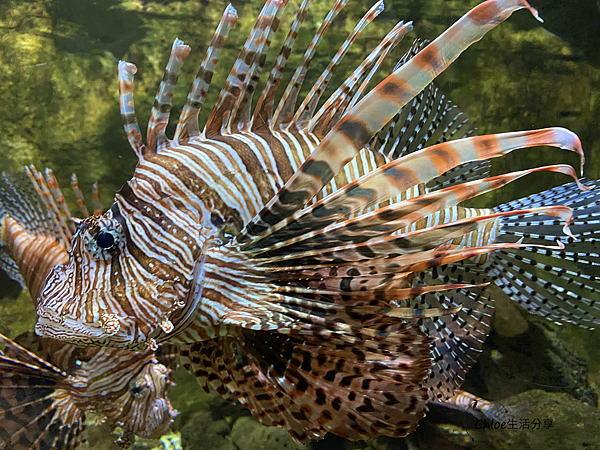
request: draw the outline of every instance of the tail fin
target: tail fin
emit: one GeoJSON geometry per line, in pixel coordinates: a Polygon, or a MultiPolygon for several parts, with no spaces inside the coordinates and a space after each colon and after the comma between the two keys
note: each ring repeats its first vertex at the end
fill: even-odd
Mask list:
{"type": "Polygon", "coordinates": [[[529,215],[504,217],[500,221],[496,242],[513,242],[523,239],[524,243],[543,244],[561,242],[565,249],[542,249],[534,247],[503,249],[490,255],[487,265],[488,272],[507,295],[522,305],[531,313],[545,317],[559,324],[568,322],[591,328],[600,324],[600,182],[589,180],[583,183],[591,189],[582,192],[573,182],[499,206],[498,212],[515,208],[560,205],[570,206],[574,211],[570,227],[574,237],[565,236],[562,226],[552,218],[545,216],[533,218],[529,215]]]}
{"type": "Polygon", "coordinates": [[[66,374],[4,336],[0,335],[0,342],[5,346],[0,356],[0,436],[5,450],[15,450],[24,448],[41,449],[59,448],[74,449],[84,442],[85,418],[83,411],[77,406],[71,393],[72,386],[66,374]]]}

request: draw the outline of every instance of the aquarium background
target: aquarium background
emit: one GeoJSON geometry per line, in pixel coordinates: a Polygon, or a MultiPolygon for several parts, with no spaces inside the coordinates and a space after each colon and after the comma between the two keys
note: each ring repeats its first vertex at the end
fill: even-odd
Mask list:
{"type": "MultiPolygon", "coordinates": [[[[172,135],[179,112],[227,2],[219,0],[188,1],[88,0],[23,1],[0,0],[0,170],[14,172],[29,164],[53,169],[74,212],[77,206],[68,188],[70,176],[76,171],[83,191],[91,200],[91,184],[97,181],[106,207],[117,189],[131,176],[137,159],[126,141],[119,114],[117,64],[120,59],[136,63],[135,98],[138,120],[144,129],[174,39],[178,37],[193,48],[183,68],[173,101],[172,119],[166,135],[172,135]]],[[[476,395],[514,407],[517,419],[529,419],[529,429],[492,431],[476,429],[473,418],[436,407],[409,439],[397,440],[384,438],[355,444],[332,436],[311,446],[315,449],[498,449],[599,448],[600,418],[596,405],[600,388],[600,333],[569,326],[558,327],[528,315],[509,302],[500,301],[491,334],[478,364],[472,369],[463,387],[476,395]],[[532,420],[552,419],[552,427],[533,429],[532,420]]],[[[598,121],[600,107],[600,4],[594,0],[567,1],[531,0],[546,22],[542,25],[522,10],[470,48],[436,80],[436,85],[464,111],[482,134],[555,126],[565,126],[579,135],[586,153],[586,177],[600,178],[600,142],[598,121]]],[[[260,427],[243,407],[228,404],[217,395],[205,395],[192,377],[180,370],[170,396],[180,413],[172,428],[174,434],[160,441],[136,442],[138,448],[169,448],[238,450],[298,448],[283,430],[260,427]]],[[[475,0],[386,0],[386,10],[360,35],[330,84],[330,94],[399,20],[412,20],[415,28],[391,54],[371,86],[388,74],[415,37],[433,39],[479,1],[475,0]]],[[[263,4],[263,0],[233,2],[240,18],[219,61],[211,90],[199,121],[203,123],[263,4]]],[[[307,91],[360,18],[375,3],[369,0],[352,0],[335,21],[311,65],[303,91],[307,91]]],[[[2,274],[0,284],[0,332],[13,337],[34,327],[35,315],[30,298],[2,274]]],[[[518,151],[493,163],[493,174],[564,161],[579,166],[576,155],[549,147],[518,151]]],[[[472,203],[481,206],[491,206],[570,181],[568,177],[552,173],[536,173],[472,203]]],[[[314,0],[287,67],[284,86],[333,1],[314,0]]],[[[300,2],[291,0],[273,43],[266,67],[270,70],[300,2]]],[[[89,448],[117,449],[107,426],[89,428],[89,448]]]]}

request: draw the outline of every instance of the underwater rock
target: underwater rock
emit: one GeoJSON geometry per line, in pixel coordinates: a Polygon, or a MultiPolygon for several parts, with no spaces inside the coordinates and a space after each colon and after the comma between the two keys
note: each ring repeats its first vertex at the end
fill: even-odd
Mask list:
{"type": "Polygon", "coordinates": [[[498,450],[511,449],[557,449],[598,448],[598,436],[600,432],[600,411],[593,406],[581,402],[568,394],[560,393],[552,393],[536,389],[506,399],[502,404],[515,408],[515,418],[518,428],[514,430],[505,429],[493,430],[469,430],[470,436],[474,439],[472,449],[498,450]]]}
{"type": "Polygon", "coordinates": [[[501,335],[507,337],[512,337],[524,333],[527,329],[528,323],[524,315],[523,309],[518,307],[516,303],[509,300],[503,295],[496,296],[495,309],[493,319],[493,328],[501,335]]]}
{"type": "Polygon", "coordinates": [[[213,419],[209,409],[198,411],[191,416],[187,422],[181,429],[182,441],[184,449],[192,449],[205,450],[219,449],[224,450],[232,447],[228,441],[227,438],[231,430],[228,421],[224,419],[213,419]]]}
{"type": "Polygon", "coordinates": [[[261,424],[252,417],[241,417],[235,422],[231,431],[231,439],[238,450],[287,450],[306,449],[309,447],[299,445],[294,442],[289,434],[285,429],[278,427],[266,427],[261,424]]]}
{"type": "Polygon", "coordinates": [[[588,362],[576,353],[569,344],[558,335],[553,326],[541,320],[530,320],[528,329],[522,334],[512,337],[502,336],[494,330],[485,343],[484,351],[475,367],[469,372],[463,388],[468,391],[488,399],[503,399],[530,389],[543,389],[547,391],[558,391],[570,394],[575,398],[596,406],[599,397],[589,384],[588,375],[588,362]]]}
{"type": "Polygon", "coordinates": [[[600,428],[600,411],[591,405],[580,402],[569,394],[546,392],[537,388],[505,399],[501,402],[512,414],[512,422],[505,422],[502,429],[502,423],[462,420],[435,424],[426,419],[421,421],[417,432],[403,440],[388,440],[387,445],[380,450],[429,450],[433,449],[456,450],[460,449],[479,450],[550,449],[600,449],[597,438],[600,428]]]}

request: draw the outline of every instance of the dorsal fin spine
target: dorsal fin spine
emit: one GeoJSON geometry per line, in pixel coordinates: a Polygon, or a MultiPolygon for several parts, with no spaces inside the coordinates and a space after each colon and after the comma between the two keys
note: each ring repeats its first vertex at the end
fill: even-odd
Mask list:
{"type": "Polygon", "coordinates": [[[205,136],[209,137],[221,135],[227,127],[232,108],[241,92],[251,64],[257,49],[257,41],[264,32],[265,26],[265,21],[269,16],[269,11],[273,11],[273,2],[276,0],[269,0],[264,5],[250,33],[223,86],[207,120],[204,131],[205,136]]]}
{"type": "Polygon", "coordinates": [[[275,64],[267,80],[264,88],[257,102],[252,119],[252,130],[256,132],[262,131],[266,131],[270,124],[273,111],[275,94],[280,84],[288,58],[293,48],[297,35],[306,16],[309,7],[313,0],[303,0],[301,5],[291,26],[275,64]]]}
{"type": "Polygon", "coordinates": [[[158,91],[156,95],[150,118],[148,124],[147,139],[147,151],[150,153],[156,153],[160,147],[164,145],[167,141],[165,130],[168,124],[173,94],[183,63],[190,51],[190,47],[186,45],[180,40],[176,38],[173,43],[171,53],[158,91]]]}
{"type": "Polygon", "coordinates": [[[304,99],[296,112],[292,121],[298,128],[302,128],[302,124],[312,116],[324,91],[327,87],[330,80],[337,68],[352,45],[358,36],[366,27],[370,23],[384,10],[384,5],[383,0],[380,0],[366,13],[346,39],[342,45],[304,99]]]}
{"type": "Polygon", "coordinates": [[[98,182],[94,182],[92,186],[92,197],[93,209],[94,207],[93,213],[95,216],[100,215],[102,214],[103,210],[100,194],[99,189],[98,182]]]}
{"type": "Polygon", "coordinates": [[[345,6],[349,0],[337,0],[336,2],[323,21],[308,47],[300,64],[291,79],[279,102],[272,119],[272,129],[276,130],[287,127],[293,118],[294,111],[297,98],[309,66],[318,46],[322,40],[332,22],[339,13],[345,6]]]}
{"type": "Polygon", "coordinates": [[[118,66],[119,98],[121,115],[124,127],[129,143],[140,161],[146,151],[141,132],[135,112],[133,93],[134,89],[133,80],[137,69],[134,64],[123,61],[119,61],[118,66]]]}
{"type": "Polygon", "coordinates": [[[289,0],[273,0],[262,25],[263,29],[258,38],[256,50],[254,55],[247,75],[244,81],[241,92],[236,101],[233,107],[228,128],[230,133],[240,132],[248,129],[250,125],[252,100],[253,94],[263,69],[267,52],[270,46],[273,34],[277,31],[283,11],[289,0]]]}
{"type": "Polygon", "coordinates": [[[230,3],[225,10],[196,76],[179,119],[174,138],[177,141],[191,137],[199,134],[198,114],[202,107],[207,95],[217,62],[227,40],[230,31],[237,22],[238,19],[237,12],[230,3]]]}
{"type": "Polygon", "coordinates": [[[67,249],[70,250],[70,243],[71,233],[59,212],[51,193],[42,175],[36,170],[35,166],[25,167],[26,172],[44,203],[49,214],[55,222],[60,238],[67,249]]]}
{"type": "Polygon", "coordinates": [[[68,237],[71,238],[76,231],[76,227],[66,203],[64,196],[56,178],[52,170],[46,167],[45,172],[46,182],[51,193],[55,201],[57,206],[60,210],[66,221],[69,231],[68,237]]]}
{"type": "Polygon", "coordinates": [[[314,132],[319,136],[324,136],[328,132],[332,125],[333,116],[336,112],[344,109],[355,87],[370,69],[384,57],[398,44],[404,35],[412,30],[412,21],[405,24],[402,20],[392,29],[380,43],[330,97],[315,115],[311,118],[306,126],[307,130],[314,132]]]}
{"type": "Polygon", "coordinates": [[[74,172],[71,177],[71,187],[75,196],[77,205],[78,205],[81,214],[83,218],[89,217],[89,213],[87,208],[85,202],[84,196],[79,186],[79,182],[77,177],[74,172]]]}

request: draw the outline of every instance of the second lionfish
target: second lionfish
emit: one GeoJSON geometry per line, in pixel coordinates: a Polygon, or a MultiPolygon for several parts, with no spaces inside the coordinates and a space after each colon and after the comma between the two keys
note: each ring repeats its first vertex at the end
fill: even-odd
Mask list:
{"type": "MultiPolygon", "coordinates": [[[[42,338],[28,332],[17,336],[12,340],[0,334],[0,398],[0,446],[3,450],[34,449],[75,449],[86,440],[86,413],[92,411],[107,419],[113,428],[120,427],[123,433],[117,442],[123,449],[131,446],[135,435],[147,438],[157,438],[165,434],[177,413],[173,408],[167,394],[171,381],[171,366],[175,365],[169,346],[161,348],[163,355],[158,355],[150,350],[135,352],[121,349],[97,347],[84,348],[55,340],[42,338]]],[[[66,205],[61,191],[51,171],[46,172],[47,184],[34,167],[28,170],[31,181],[23,173],[20,177],[0,174],[0,268],[27,289],[34,300],[38,298],[45,279],[53,266],[67,262],[72,234],[67,224],[74,222],[66,205]]],[[[79,195],[84,217],[87,212],[75,177],[75,190],[79,195]]],[[[98,214],[103,210],[95,191],[95,209],[98,214]]]]}
{"type": "Polygon", "coordinates": [[[551,145],[583,154],[579,139],[571,131],[556,128],[472,137],[456,109],[430,84],[460,53],[517,10],[525,8],[538,17],[525,0],[489,0],[474,8],[432,43],[414,46],[385,80],[368,93],[366,87],[385,56],[413,26],[400,22],[317,111],[318,103],[335,69],[358,34],[383,8],[379,2],[366,14],[298,107],[296,102],[309,64],[329,25],[348,1],[337,0],[312,41],[279,102],[274,101],[286,62],[311,0],[303,1],[253,111],[251,101],[287,0],[267,0],[201,132],[197,116],[207,94],[217,60],[237,17],[232,6],[226,9],[181,113],[173,140],[165,136],[174,87],[190,48],[176,38],[151,115],[144,145],[132,102],[135,65],[123,62],[118,65],[121,111],[128,139],[139,160],[133,178],[120,189],[110,210],[78,224],[68,264],[53,268],[39,299],[37,333],[77,344],[139,349],[169,342],[180,344],[182,361],[204,387],[237,397],[266,426],[284,426],[299,443],[320,439],[329,432],[351,439],[367,439],[379,434],[398,437],[414,431],[429,402],[454,399],[487,334],[493,305],[484,289],[483,277],[487,274],[530,311],[555,321],[594,326],[600,314],[593,298],[599,284],[593,273],[593,257],[580,238],[598,231],[585,196],[574,185],[493,209],[467,209],[459,203],[537,171],[552,171],[576,177],[573,167],[558,164],[489,178],[484,162],[523,147],[551,145]],[[576,263],[577,270],[562,268],[576,263]]]}

